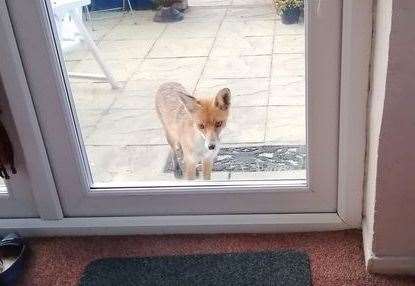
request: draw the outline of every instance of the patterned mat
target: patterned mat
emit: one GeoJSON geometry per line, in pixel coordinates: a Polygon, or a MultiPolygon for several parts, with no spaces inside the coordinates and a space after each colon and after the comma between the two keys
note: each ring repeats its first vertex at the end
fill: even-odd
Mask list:
{"type": "MultiPolygon", "coordinates": [[[[213,171],[222,172],[267,172],[276,171],[297,170],[306,169],[306,145],[295,145],[291,146],[283,145],[264,145],[262,146],[222,147],[213,165],[213,171]]],[[[163,172],[173,172],[173,165],[171,155],[169,155],[163,172]]],[[[182,168],[183,164],[182,158],[179,158],[182,168]]]]}

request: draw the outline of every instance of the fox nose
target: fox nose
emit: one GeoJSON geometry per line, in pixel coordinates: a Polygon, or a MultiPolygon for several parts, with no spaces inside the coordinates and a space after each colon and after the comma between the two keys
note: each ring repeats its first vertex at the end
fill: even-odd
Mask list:
{"type": "Polygon", "coordinates": [[[215,144],[209,144],[208,147],[209,150],[214,150],[215,148],[215,144]]]}

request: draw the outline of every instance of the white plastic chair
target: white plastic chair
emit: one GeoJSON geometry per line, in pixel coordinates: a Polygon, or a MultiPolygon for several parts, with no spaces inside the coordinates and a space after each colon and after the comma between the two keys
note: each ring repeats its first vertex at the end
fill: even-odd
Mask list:
{"type": "Polygon", "coordinates": [[[91,4],[91,0],[52,0],[52,6],[58,32],[61,48],[64,53],[69,52],[79,47],[84,42],[90,51],[100,67],[104,75],[77,73],[71,72],[67,74],[71,77],[92,79],[105,80],[115,89],[119,87],[114,78],[109,68],[105,63],[101,56],[99,51],[92,37],[83,22],[82,15],[82,7],[87,6],[91,4]]]}

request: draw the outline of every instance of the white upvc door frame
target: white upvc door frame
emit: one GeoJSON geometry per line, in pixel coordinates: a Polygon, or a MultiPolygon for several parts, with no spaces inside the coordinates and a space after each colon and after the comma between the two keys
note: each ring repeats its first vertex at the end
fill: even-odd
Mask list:
{"type": "Polygon", "coordinates": [[[62,212],[52,174],[31,98],[20,57],[13,33],[12,26],[7,12],[7,8],[4,1],[0,1],[0,77],[5,93],[9,95],[1,100],[7,105],[7,122],[12,130],[9,134],[14,145],[15,157],[19,159],[17,167],[17,175],[11,175],[10,183],[6,182],[9,193],[0,195],[0,216],[13,217],[39,217],[44,220],[64,218],[62,212]]]}
{"type": "Polygon", "coordinates": [[[305,6],[306,34],[306,67],[307,157],[307,181],[299,179],[296,183],[273,180],[273,182],[259,181],[251,182],[204,182],[200,184],[181,182],[174,186],[154,182],[150,185],[139,184],[117,188],[101,188],[94,185],[90,174],[89,165],[77,120],[70,87],[53,17],[53,11],[49,1],[6,0],[29,86],[57,188],[64,215],[70,217],[95,216],[124,216],[212,214],[301,213],[333,212],[337,210],[337,191],[339,103],[341,52],[342,0],[321,1],[319,5],[314,1],[307,1],[305,6]]]}
{"type": "Polygon", "coordinates": [[[373,11],[373,0],[344,0],[343,5],[342,42],[341,78],[340,89],[340,105],[338,181],[338,216],[349,225],[361,225],[362,219],[363,191],[366,153],[366,126],[367,104],[369,92],[369,73],[371,53],[373,11]]]}
{"type": "MultiPolygon", "coordinates": [[[[50,203],[55,206],[57,221],[48,221],[41,218],[23,219],[6,219],[0,220],[0,232],[14,230],[26,235],[66,235],[115,234],[188,233],[247,232],[270,232],[319,231],[352,228],[359,228],[361,223],[364,167],[366,101],[368,93],[368,71],[370,56],[371,38],[372,0],[350,0],[343,3],[343,15],[341,84],[339,141],[338,194],[337,211],[328,213],[279,214],[221,215],[163,216],[119,217],[59,218],[60,203],[51,198],[50,203]]],[[[57,196],[56,188],[54,192],[49,192],[50,198],[57,196]]],[[[44,196],[37,192],[33,192],[34,197],[44,196]]],[[[0,4],[5,4],[4,0],[0,0],[0,4]]]]}

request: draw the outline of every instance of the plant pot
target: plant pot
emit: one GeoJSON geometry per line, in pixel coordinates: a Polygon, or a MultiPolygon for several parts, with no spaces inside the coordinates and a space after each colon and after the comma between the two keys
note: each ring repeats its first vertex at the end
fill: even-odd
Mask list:
{"type": "Polygon", "coordinates": [[[285,24],[291,24],[298,23],[301,12],[300,6],[295,8],[288,8],[284,10],[281,16],[282,22],[285,24]]]}

